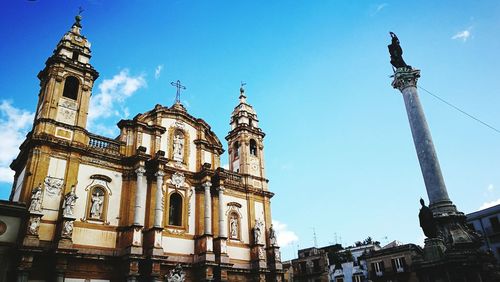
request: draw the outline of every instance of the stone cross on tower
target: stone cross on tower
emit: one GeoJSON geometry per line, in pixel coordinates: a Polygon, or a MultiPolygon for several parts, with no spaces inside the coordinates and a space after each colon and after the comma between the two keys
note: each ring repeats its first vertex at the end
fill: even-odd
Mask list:
{"type": "Polygon", "coordinates": [[[171,85],[177,88],[176,95],[175,103],[178,104],[180,104],[180,98],[181,90],[186,90],[186,87],[181,84],[180,80],[175,81],[177,82],[171,82],[171,85]]]}

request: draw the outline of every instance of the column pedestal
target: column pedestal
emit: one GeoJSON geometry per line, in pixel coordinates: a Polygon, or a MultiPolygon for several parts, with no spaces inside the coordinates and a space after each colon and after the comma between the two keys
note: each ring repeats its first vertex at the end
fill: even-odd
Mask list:
{"type": "Polygon", "coordinates": [[[73,246],[72,237],[74,225],[74,221],[76,220],[76,217],[68,216],[63,216],[62,218],[62,222],[60,228],[60,238],[57,244],[57,248],[60,249],[72,249],[73,246]]]}
{"type": "Polygon", "coordinates": [[[281,256],[280,251],[278,246],[275,245],[270,247],[266,248],[267,252],[268,264],[267,264],[270,271],[269,276],[268,274],[269,281],[275,281],[279,282],[283,281],[283,267],[281,261],[281,256]]]}
{"type": "Polygon", "coordinates": [[[156,227],[152,227],[152,228],[146,231],[144,235],[144,248],[147,250],[146,253],[149,256],[163,256],[164,251],[162,245],[162,236],[163,228],[156,227]]]}
{"type": "Polygon", "coordinates": [[[255,269],[265,269],[267,268],[266,257],[266,253],[263,244],[256,244],[252,247],[251,252],[252,268],[255,269]]]}
{"type": "Polygon", "coordinates": [[[23,245],[25,246],[34,247],[38,247],[39,245],[39,237],[38,233],[41,221],[42,216],[43,218],[43,214],[42,212],[32,211],[34,212],[30,212],[29,218],[27,226],[26,235],[23,240],[23,245]]]}
{"type": "Polygon", "coordinates": [[[209,262],[215,262],[214,244],[214,240],[212,236],[207,234],[195,238],[195,253],[196,253],[194,261],[196,263],[208,261],[209,262]]]}
{"type": "Polygon", "coordinates": [[[229,263],[229,257],[227,253],[227,239],[224,237],[214,238],[214,243],[215,261],[219,266],[217,269],[215,277],[217,281],[228,281],[228,276],[227,272],[232,266],[233,265],[229,263]]]}
{"type": "Polygon", "coordinates": [[[143,226],[139,225],[132,225],[128,227],[123,231],[123,232],[126,239],[126,247],[124,251],[125,254],[142,255],[143,253],[143,226]]]}

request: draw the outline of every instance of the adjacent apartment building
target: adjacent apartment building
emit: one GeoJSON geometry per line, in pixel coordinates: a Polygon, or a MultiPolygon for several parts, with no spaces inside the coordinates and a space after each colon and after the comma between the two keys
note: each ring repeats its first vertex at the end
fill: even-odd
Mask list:
{"type": "Polygon", "coordinates": [[[490,250],[493,254],[498,262],[500,261],[500,204],[495,206],[484,209],[471,213],[467,215],[467,223],[470,228],[483,236],[483,244],[482,249],[486,251],[490,250]]]}
{"type": "Polygon", "coordinates": [[[413,261],[412,257],[422,254],[422,248],[414,244],[401,244],[395,241],[385,246],[380,250],[371,252],[362,256],[363,259],[365,259],[368,266],[368,277],[370,281],[377,282],[417,282],[419,281],[415,272],[413,272],[411,266],[413,261]]]}

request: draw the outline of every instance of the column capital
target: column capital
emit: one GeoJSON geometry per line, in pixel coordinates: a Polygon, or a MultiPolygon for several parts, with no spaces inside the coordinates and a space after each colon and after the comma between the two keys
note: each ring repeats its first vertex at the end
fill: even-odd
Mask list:
{"type": "Polygon", "coordinates": [[[165,176],[165,174],[162,170],[158,170],[155,174],[156,177],[161,177],[165,176]]]}
{"type": "Polygon", "coordinates": [[[394,80],[391,84],[393,88],[397,89],[401,91],[408,87],[416,87],[417,85],[418,78],[420,78],[420,70],[411,68],[412,67],[404,67],[400,68],[397,68],[393,76],[394,80]]]}
{"type": "Polygon", "coordinates": [[[143,166],[139,166],[135,171],[135,172],[137,175],[138,176],[143,176],[146,171],[144,167],[143,166]]]}
{"type": "Polygon", "coordinates": [[[213,184],[209,181],[205,181],[207,182],[202,183],[202,186],[206,189],[210,189],[210,188],[212,185],[213,184]]]}
{"type": "Polygon", "coordinates": [[[223,193],[225,189],[225,187],[223,186],[219,186],[217,189],[218,192],[219,190],[219,193],[223,193]]]}

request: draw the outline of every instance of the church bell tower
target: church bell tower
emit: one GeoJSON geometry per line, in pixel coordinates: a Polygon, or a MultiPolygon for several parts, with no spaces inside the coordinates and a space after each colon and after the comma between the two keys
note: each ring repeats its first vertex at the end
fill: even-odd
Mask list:
{"type": "Polygon", "coordinates": [[[87,123],[87,118],[92,87],[99,74],[89,63],[91,57],[90,42],[81,33],[81,16],[77,15],[71,28],[62,38],[57,45],[51,56],[47,59],[45,68],[37,74],[40,81],[40,90],[33,132],[35,136],[39,135],[52,136],[83,144],[87,143],[85,131],[87,123]]]}
{"type": "Polygon", "coordinates": [[[252,184],[260,183],[258,186],[262,185],[263,189],[266,185],[264,164],[263,141],[265,134],[259,127],[257,115],[255,111],[251,105],[247,103],[246,99],[245,90],[242,85],[240,89],[239,103],[232,112],[230,122],[231,130],[226,138],[228,142],[229,164],[229,171],[237,172],[243,176],[247,183],[252,184]]]}

